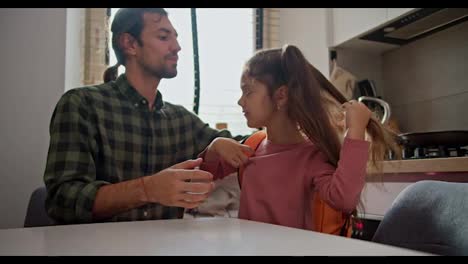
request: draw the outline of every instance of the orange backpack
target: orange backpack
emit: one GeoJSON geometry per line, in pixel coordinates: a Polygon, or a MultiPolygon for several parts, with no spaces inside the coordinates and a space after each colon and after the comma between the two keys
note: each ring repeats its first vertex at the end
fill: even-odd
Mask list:
{"type": "MultiPolygon", "coordinates": [[[[324,202],[319,196],[317,192],[315,192],[311,206],[312,217],[314,222],[314,231],[330,234],[343,236],[347,237],[351,237],[352,231],[351,219],[351,215],[334,209],[324,202]]],[[[266,133],[263,131],[257,131],[242,143],[250,147],[254,150],[256,150],[258,146],[266,136],[266,133]]],[[[242,188],[242,181],[244,168],[242,165],[239,169],[238,178],[240,188],[242,188]]]]}

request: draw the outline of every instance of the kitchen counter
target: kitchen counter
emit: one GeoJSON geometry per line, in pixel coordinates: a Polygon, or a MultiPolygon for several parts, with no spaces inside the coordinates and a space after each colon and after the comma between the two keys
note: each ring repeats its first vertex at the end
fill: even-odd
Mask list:
{"type": "Polygon", "coordinates": [[[440,158],[424,159],[402,160],[383,161],[383,173],[414,173],[423,172],[427,173],[446,172],[468,172],[468,157],[451,157],[449,158],[440,158]]]}
{"type": "Polygon", "coordinates": [[[387,255],[431,255],[426,253],[364,241],[297,229],[232,218],[201,218],[197,219],[163,220],[107,223],[10,229],[0,230],[0,255],[46,255],[50,256],[65,255],[288,255],[387,255]]]}

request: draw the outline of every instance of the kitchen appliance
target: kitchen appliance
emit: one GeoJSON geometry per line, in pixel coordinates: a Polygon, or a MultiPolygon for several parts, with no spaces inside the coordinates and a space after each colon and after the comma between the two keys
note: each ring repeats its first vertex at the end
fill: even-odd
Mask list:
{"type": "Polygon", "coordinates": [[[376,103],[381,106],[383,110],[383,114],[381,118],[381,123],[385,125],[386,124],[387,124],[390,118],[391,114],[391,112],[389,104],[385,101],[381,99],[375,97],[367,96],[362,96],[358,98],[359,103],[360,102],[371,102],[376,103]]]}
{"type": "Polygon", "coordinates": [[[359,95],[360,96],[364,96],[377,97],[377,95],[374,82],[373,81],[368,79],[363,79],[365,80],[358,81],[357,84],[359,95]]]}
{"type": "MultiPolygon", "coordinates": [[[[436,158],[459,157],[468,156],[468,131],[462,130],[448,130],[446,131],[411,132],[396,134],[396,140],[402,148],[402,159],[419,159],[436,158]]],[[[386,125],[391,117],[391,110],[389,104],[383,100],[372,96],[360,96],[357,101],[366,102],[372,102],[379,105],[383,112],[382,116],[380,120],[382,124],[386,125]]],[[[394,155],[390,155],[392,158],[394,155]]]]}
{"type": "Polygon", "coordinates": [[[459,157],[468,156],[468,131],[458,130],[454,130],[452,131],[441,131],[419,132],[415,132],[399,134],[397,138],[398,141],[403,147],[402,159],[419,159],[436,158],[459,157]]]}
{"type": "Polygon", "coordinates": [[[409,13],[394,21],[383,25],[359,38],[361,39],[379,42],[396,45],[403,45],[428,36],[432,34],[468,20],[468,8],[418,8],[413,12],[409,13]]]}
{"type": "Polygon", "coordinates": [[[365,79],[357,82],[357,91],[355,95],[358,101],[366,105],[372,112],[376,113],[377,117],[381,120],[381,123],[386,125],[390,119],[391,113],[390,105],[379,97],[377,95],[374,82],[368,79],[365,79]]]}

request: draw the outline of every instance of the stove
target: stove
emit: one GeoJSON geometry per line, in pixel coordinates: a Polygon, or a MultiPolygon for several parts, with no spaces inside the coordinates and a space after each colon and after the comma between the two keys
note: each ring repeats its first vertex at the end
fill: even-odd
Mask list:
{"type": "Polygon", "coordinates": [[[407,147],[403,148],[402,153],[402,159],[423,159],[440,158],[459,157],[463,157],[468,156],[468,146],[446,146],[440,145],[438,146],[429,146],[411,147],[407,147]]]}

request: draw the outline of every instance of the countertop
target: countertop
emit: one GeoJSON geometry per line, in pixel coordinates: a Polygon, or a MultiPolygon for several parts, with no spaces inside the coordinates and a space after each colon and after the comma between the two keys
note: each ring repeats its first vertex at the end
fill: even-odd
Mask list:
{"type": "Polygon", "coordinates": [[[400,160],[384,161],[382,162],[383,168],[383,173],[410,173],[427,172],[431,173],[442,172],[468,172],[468,157],[453,157],[449,158],[438,158],[426,159],[400,160]]]}
{"type": "Polygon", "coordinates": [[[50,256],[81,255],[284,255],[288,256],[325,255],[430,255],[425,253],[354,239],[268,224],[232,218],[196,218],[194,219],[162,220],[107,223],[8,229],[0,230],[0,255],[46,255],[50,256]]]}

